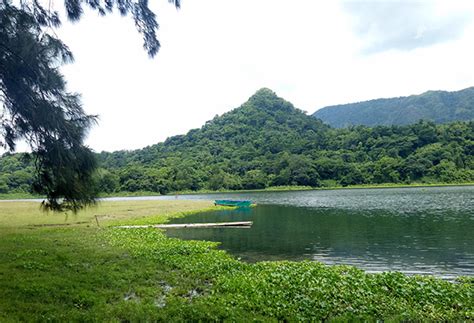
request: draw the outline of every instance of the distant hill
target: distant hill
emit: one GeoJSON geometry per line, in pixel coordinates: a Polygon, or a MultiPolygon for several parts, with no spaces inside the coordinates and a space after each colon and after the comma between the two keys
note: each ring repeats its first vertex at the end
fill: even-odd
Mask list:
{"type": "MultiPolygon", "coordinates": [[[[171,137],[164,142],[133,151],[104,152],[97,154],[100,166],[96,176],[99,191],[109,193],[125,191],[131,192],[148,191],[164,194],[177,191],[260,189],[272,186],[324,186],[383,183],[440,182],[474,182],[474,122],[456,122],[439,125],[427,121],[405,126],[388,126],[344,128],[332,128],[318,119],[306,114],[268,89],[260,89],[242,105],[205,123],[201,128],[190,130],[187,134],[171,137]]],[[[21,154],[6,154],[0,157],[0,199],[2,193],[27,193],[32,181],[32,160],[21,154]]]]}
{"type": "Polygon", "coordinates": [[[406,97],[379,99],[355,103],[330,106],[321,109],[315,112],[313,116],[334,127],[340,128],[352,125],[365,125],[369,126],[382,125],[404,125],[416,123],[420,120],[432,121],[438,124],[456,121],[465,121],[474,119],[474,86],[466,89],[454,92],[440,91],[429,91],[419,95],[413,95],[406,97]]]}
{"type": "Polygon", "coordinates": [[[190,130],[187,134],[170,137],[165,142],[131,152],[100,153],[99,158],[103,167],[109,170],[121,169],[134,172],[137,174],[121,174],[121,188],[130,192],[137,189],[165,192],[179,190],[214,189],[250,189],[263,188],[269,185],[305,185],[318,186],[319,178],[309,158],[293,158],[294,154],[300,156],[303,152],[318,151],[326,141],[326,137],[329,127],[318,120],[307,115],[268,89],[264,88],[259,90],[238,108],[208,121],[199,129],[190,130]],[[144,185],[146,176],[150,176],[149,185],[144,185]]]}

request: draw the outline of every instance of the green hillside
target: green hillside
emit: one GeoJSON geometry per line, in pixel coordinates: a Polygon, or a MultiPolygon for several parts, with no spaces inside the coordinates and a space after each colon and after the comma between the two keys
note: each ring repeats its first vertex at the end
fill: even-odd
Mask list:
{"type": "Polygon", "coordinates": [[[278,97],[270,89],[260,89],[243,105],[208,122],[200,129],[193,129],[185,135],[172,137],[162,143],[136,151],[128,152],[100,153],[99,157],[103,167],[120,174],[120,188],[131,192],[138,189],[164,192],[180,190],[216,189],[258,189],[271,185],[318,185],[319,178],[310,158],[305,157],[304,152],[317,151],[324,145],[329,128],[320,121],[307,116],[304,112],[294,108],[292,104],[278,97]],[[304,169],[304,174],[298,173],[304,169]]]}
{"type": "Polygon", "coordinates": [[[420,120],[432,121],[438,124],[456,121],[465,121],[474,119],[474,86],[466,89],[454,92],[440,91],[429,91],[422,94],[396,98],[380,99],[348,104],[329,106],[316,111],[313,116],[322,120],[326,123],[334,127],[344,127],[352,125],[364,125],[368,126],[383,125],[404,125],[416,123],[420,120]]]}
{"type": "MultiPolygon", "coordinates": [[[[406,126],[382,126],[370,127],[362,126],[340,129],[331,127],[295,108],[292,104],[277,96],[270,89],[261,89],[240,107],[206,122],[202,128],[189,131],[186,135],[174,136],[161,143],[134,151],[103,152],[97,155],[101,166],[97,174],[97,182],[101,191],[107,193],[149,191],[164,194],[177,191],[261,189],[273,186],[301,185],[314,187],[340,185],[425,182],[430,183],[474,182],[474,122],[456,122],[438,125],[431,122],[420,122],[406,126]]],[[[8,155],[0,158],[0,193],[24,192],[31,181],[29,167],[20,155],[8,155]]]]}
{"type": "Polygon", "coordinates": [[[104,169],[104,177],[113,177],[112,186],[103,190],[137,191],[144,190],[164,193],[183,190],[258,189],[274,186],[301,185],[310,186],[385,183],[410,183],[415,181],[436,182],[465,182],[474,180],[474,123],[454,123],[447,125],[437,125],[427,122],[422,122],[409,126],[369,127],[359,127],[351,129],[334,129],[307,115],[268,89],[261,89],[240,107],[233,110],[208,122],[200,129],[195,129],[182,136],[171,137],[163,143],[132,152],[101,153],[99,157],[104,169]]]}

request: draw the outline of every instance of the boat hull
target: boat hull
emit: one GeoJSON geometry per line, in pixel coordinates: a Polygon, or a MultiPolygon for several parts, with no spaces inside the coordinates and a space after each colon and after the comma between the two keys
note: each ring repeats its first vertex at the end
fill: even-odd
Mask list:
{"type": "Polygon", "coordinates": [[[250,207],[252,204],[253,203],[249,200],[237,200],[239,201],[233,200],[215,200],[215,205],[223,206],[236,207],[250,207]]]}

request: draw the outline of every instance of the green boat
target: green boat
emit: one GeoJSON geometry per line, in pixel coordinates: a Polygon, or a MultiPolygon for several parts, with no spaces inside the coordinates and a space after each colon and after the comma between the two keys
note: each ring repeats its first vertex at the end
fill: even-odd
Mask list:
{"type": "Polygon", "coordinates": [[[250,207],[252,204],[253,203],[249,200],[215,200],[215,205],[223,206],[238,207],[250,207]]]}

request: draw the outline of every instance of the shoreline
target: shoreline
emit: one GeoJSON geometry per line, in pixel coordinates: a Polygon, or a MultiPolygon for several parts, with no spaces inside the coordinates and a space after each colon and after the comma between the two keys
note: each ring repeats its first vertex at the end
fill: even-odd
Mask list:
{"type": "MultiPolygon", "coordinates": [[[[364,189],[380,189],[403,188],[444,187],[453,187],[474,186],[474,182],[468,182],[466,183],[423,183],[401,184],[393,183],[340,186],[315,187],[301,186],[283,186],[269,187],[264,189],[242,190],[222,190],[214,191],[210,190],[170,192],[169,194],[162,195],[157,192],[142,191],[134,192],[120,192],[109,194],[99,194],[98,199],[102,199],[128,197],[165,197],[172,198],[173,196],[192,195],[219,194],[231,194],[248,193],[271,192],[310,191],[341,190],[364,189]]],[[[44,197],[27,194],[8,193],[6,194],[0,194],[0,201],[10,201],[35,200],[44,199],[44,197]]]]}
{"type": "Polygon", "coordinates": [[[124,203],[108,201],[95,208],[80,211],[74,218],[55,213],[46,216],[30,203],[9,204],[4,210],[0,227],[0,266],[11,280],[0,280],[2,319],[31,321],[40,317],[46,320],[127,320],[131,321],[216,320],[248,321],[257,318],[261,320],[324,320],[328,318],[344,320],[356,319],[363,320],[383,319],[388,320],[469,320],[473,318],[473,300],[468,297],[473,291],[473,280],[468,277],[459,277],[455,283],[431,276],[409,276],[399,272],[369,273],[352,266],[328,265],[311,261],[269,261],[247,263],[218,248],[217,242],[184,240],[168,237],[164,231],[153,229],[120,229],[116,225],[133,224],[166,223],[175,218],[210,210],[219,210],[208,201],[169,200],[165,201],[131,201],[124,203]],[[63,226],[38,226],[38,224],[59,224],[63,226]],[[100,223],[95,224],[97,215],[100,223]]]}
{"type": "Polygon", "coordinates": [[[297,186],[271,187],[263,189],[245,190],[233,190],[211,191],[206,190],[200,191],[185,191],[175,192],[165,195],[160,195],[158,196],[189,195],[212,194],[234,193],[273,192],[305,191],[343,190],[348,189],[379,189],[396,188],[441,187],[474,186],[474,182],[470,183],[424,183],[402,184],[374,184],[342,186],[315,187],[297,186]]]}

